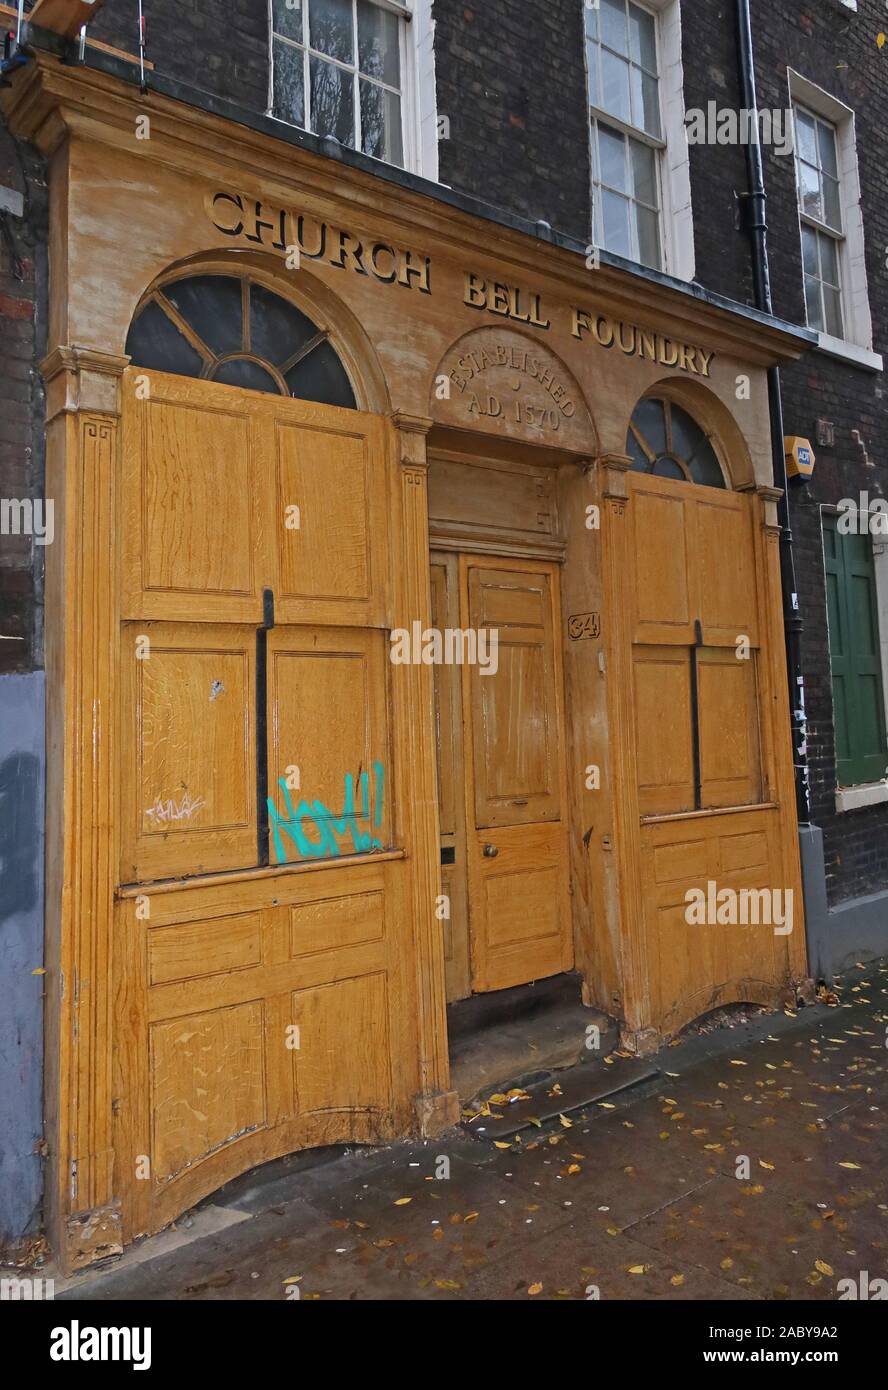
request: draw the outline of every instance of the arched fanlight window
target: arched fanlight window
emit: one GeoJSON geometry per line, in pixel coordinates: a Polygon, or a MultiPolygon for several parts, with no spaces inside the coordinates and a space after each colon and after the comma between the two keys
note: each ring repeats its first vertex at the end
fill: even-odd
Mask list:
{"type": "Polygon", "coordinates": [[[335,406],[356,408],[354,393],[345,369],[327,336],[296,306],[247,277],[215,274],[189,277],[165,285],[151,294],[132,322],[125,347],[132,365],[335,406]]]}
{"type": "Polygon", "coordinates": [[[627,438],[627,451],[633,460],[633,469],[658,476],[722,489],[726,486],[724,474],[708,437],[692,417],[682,408],[666,399],[644,398],[637,405],[631,420],[627,438]]]}

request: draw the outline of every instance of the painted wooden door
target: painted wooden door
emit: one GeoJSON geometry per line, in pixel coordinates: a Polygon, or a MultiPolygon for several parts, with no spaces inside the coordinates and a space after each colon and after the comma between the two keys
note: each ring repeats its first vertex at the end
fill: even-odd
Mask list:
{"type": "Polygon", "coordinates": [[[257,1162],[307,1145],[387,1138],[407,1127],[417,1086],[407,881],[395,807],[388,634],[390,585],[387,426],[377,417],[177,377],[126,373],[121,487],[125,523],[119,643],[119,880],[116,964],[116,1153],[126,1239],[158,1228],[219,1184],[257,1162]]]}
{"type": "MultiPolygon", "coordinates": [[[[461,670],[455,665],[438,664],[434,668],[434,684],[442,891],[444,898],[441,915],[444,944],[446,995],[448,1003],[467,997],[472,992],[469,934],[464,790],[465,768],[465,737],[462,714],[461,670]]],[[[456,554],[433,556],[431,567],[431,606],[433,626],[440,631],[460,628],[459,581],[459,561],[456,554]]]]}
{"type": "Polygon", "coordinates": [[[631,689],[616,692],[615,726],[629,743],[627,761],[634,783],[617,789],[634,824],[624,827],[623,861],[637,843],[641,871],[640,896],[634,900],[633,865],[624,863],[625,930],[642,974],[634,983],[635,1027],[653,1027],[668,1035],[708,1009],[731,1000],[773,1002],[803,954],[803,920],[796,851],[792,786],[781,773],[775,741],[785,736],[781,645],[762,595],[768,592],[768,554],[756,497],[630,473],[630,511],[633,521],[629,611],[623,629],[630,653],[628,672],[631,689]],[[705,894],[706,907],[692,912],[688,890],[705,894]],[[792,927],[779,920],[791,905],[792,927]],[[720,905],[721,919],[713,920],[712,902],[720,905]]]}
{"type": "Polygon", "coordinates": [[[472,974],[474,992],[497,990],[543,978],[572,968],[573,952],[569,913],[558,573],[556,565],[538,562],[461,557],[461,609],[464,629],[488,636],[487,662],[463,665],[462,689],[467,758],[465,790],[472,974]]]}

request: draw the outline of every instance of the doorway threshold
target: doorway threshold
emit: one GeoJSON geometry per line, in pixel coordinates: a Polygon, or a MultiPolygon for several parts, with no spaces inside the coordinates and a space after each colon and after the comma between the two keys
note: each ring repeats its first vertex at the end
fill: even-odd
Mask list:
{"type": "Polygon", "coordinates": [[[533,983],[485,994],[478,994],[448,1006],[448,1032],[452,1089],[456,1090],[463,1104],[502,1087],[527,1086],[550,1078],[555,1073],[608,1055],[618,1044],[616,1023],[604,1013],[582,1005],[580,976],[572,972],[533,983]]]}

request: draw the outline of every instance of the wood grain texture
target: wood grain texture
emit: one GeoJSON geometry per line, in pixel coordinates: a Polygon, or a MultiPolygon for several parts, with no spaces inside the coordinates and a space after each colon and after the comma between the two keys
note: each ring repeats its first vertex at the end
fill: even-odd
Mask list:
{"type": "Polygon", "coordinates": [[[475,993],[506,988],[572,968],[573,944],[569,897],[564,751],[563,687],[557,566],[541,562],[502,559],[495,565],[464,554],[460,557],[462,627],[469,629],[496,629],[500,641],[497,671],[484,674],[478,665],[462,667],[463,712],[466,729],[465,811],[467,828],[472,986],[475,993]]]}

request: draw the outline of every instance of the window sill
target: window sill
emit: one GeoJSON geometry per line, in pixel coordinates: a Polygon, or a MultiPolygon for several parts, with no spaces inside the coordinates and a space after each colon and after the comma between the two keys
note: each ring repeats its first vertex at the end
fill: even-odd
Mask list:
{"type": "Polygon", "coordinates": [[[874,783],[836,790],[835,796],[836,810],[840,813],[846,812],[888,802],[888,780],[874,783]]]}
{"type": "Polygon", "coordinates": [[[881,355],[846,341],[821,332],[818,336],[818,342],[816,350],[869,371],[880,373],[883,369],[883,360],[881,355]]]}

